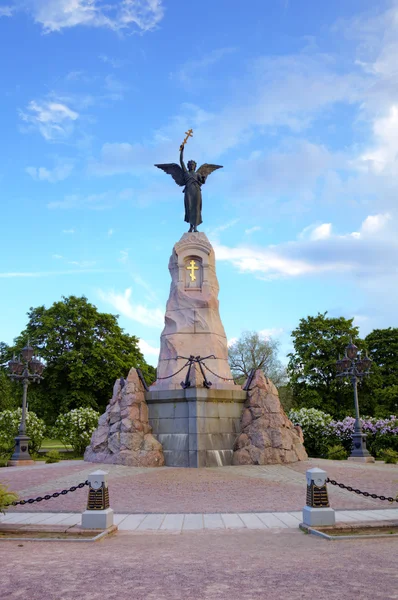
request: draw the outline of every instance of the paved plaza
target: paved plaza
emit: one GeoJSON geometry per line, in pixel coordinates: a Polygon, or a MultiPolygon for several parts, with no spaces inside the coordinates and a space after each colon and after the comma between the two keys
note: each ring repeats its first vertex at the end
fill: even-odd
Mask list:
{"type": "Polygon", "coordinates": [[[3,566],[0,585],[0,597],[9,600],[261,600],[305,600],[315,598],[322,600],[355,600],[389,600],[397,597],[396,539],[351,540],[331,542],[290,529],[259,530],[188,532],[184,535],[122,532],[96,543],[22,542],[3,542],[0,546],[0,561],[3,566]]]}
{"type": "MultiPolygon", "coordinates": [[[[0,543],[0,561],[11,566],[2,570],[0,597],[9,600],[71,600],[125,600],[300,600],[314,597],[327,600],[361,598],[365,600],[396,598],[396,538],[327,541],[301,532],[298,527],[306,491],[305,470],[314,466],[324,468],[330,477],[366,491],[395,496],[398,491],[398,466],[379,463],[372,465],[315,460],[288,466],[229,467],[217,469],[184,469],[170,468],[148,469],[88,464],[81,461],[67,461],[57,464],[1,469],[0,479],[25,498],[61,490],[86,480],[89,473],[100,468],[109,472],[110,497],[119,531],[97,543],[6,541],[0,543]]],[[[87,487],[52,500],[11,509],[0,521],[8,524],[71,527],[79,523],[87,500],[87,487]]],[[[398,520],[398,509],[385,502],[365,498],[329,485],[330,499],[338,521],[347,523],[398,520]]]]}
{"type": "MultiPolygon", "coordinates": [[[[110,473],[108,478],[111,506],[117,514],[125,515],[154,513],[167,514],[260,513],[301,511],[305,502],[306,487],[305,474],[307,469],[316,466],[325,469],[330,478],[362,490],[381,495],[396,497],[398,490],[398,465],[372,464],[361,464],[342,461],[327,461],[320,459],[313,459],[308,461],[291,465],[246,466],[198,469],[160,468],[140,468],[94,464],[81,461],[65,461],[50,465],[39,463],[32,467],[5,468],[0,470],[0,480],[19,494],[20,498],[30,498],[61,490],[85,481],[90,473],[100,468],[110,473]]],[[[87,497],[87,487],[64,496],[22,507],[11,508],[10,512],[44,512],[81,513],[85,508],[87,497]]],[[[369,510],[392,509],[388,503],[363,497],[329,485],[329,495],[332,508],[342,510],[369,510]]]]}

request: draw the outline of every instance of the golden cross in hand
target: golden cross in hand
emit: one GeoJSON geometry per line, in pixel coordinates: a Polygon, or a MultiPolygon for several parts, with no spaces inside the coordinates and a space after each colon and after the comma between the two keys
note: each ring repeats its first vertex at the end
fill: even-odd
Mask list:
{"type": "Polygon", "coordinates": [[[190,129],[186,132],[185,131],[186,136],[183,142],[180,147],[180,150],[182,150],[184,146],[189,138],[189,137],[193,137],[193,131],[194,130],[190,129]]]}
{"type": "Polygon", "coordinates": [[[196,264],[194,260],[191,260],[190,262],[190,266],[187,266],[186,269],[191,271],[190,274],[191,281],[195,281],[196,280],[195,271],[196,270],[200,269],[199,268],[196,264]]]}

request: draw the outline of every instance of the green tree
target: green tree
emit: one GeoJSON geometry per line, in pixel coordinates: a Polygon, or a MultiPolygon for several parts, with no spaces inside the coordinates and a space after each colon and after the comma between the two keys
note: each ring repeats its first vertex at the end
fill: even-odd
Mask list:
{"type": "Polygon", "coordinates": [[[264,371],[265,375],[271,379],[276,386],[284,385],[286,378],[286,371],[277,356],[279,345],[277,341],[267,338],[261,337],[257,332],[251,331],[247,331],[242,333],[241,337],[230,346],[228,351],[230,367],[234,377],[243,379],[247,378],[252,369],[260,369],[264,371]]]}
{"type": "Polygon", "coordinates": [[[29,339],[46,363],[43,380],[39,386],[34,384],[29,387],[29,404],[36,413],[45,419],[47,423],[52,424],[58,415],[80,407],[91,407],[98,411],[103,412],[112,392],[112,387],[115,379],[126,375],[131,367],[139,367],[148,381],[152,381],[154,376],[154,368],[147,365],[138,347],[138,338],[125,333],[118,324],[116,316],[101,312],[84,297],[69,296],[56,303],[49,308],[42,306],[30,309],[27,327],[15,341],[15,351],[19,352],[29,339]]]}
{"type": "MultiPolygon", "coordinates": [[[[299,325],[292,333],[294,351],[288,355],[289,361],[287,368],[295,406],[319,409],[331,414],[335,417],[340,417],[353,413],[353,391],[350,382],[336,379],[336,361],[339,357],[344,355],[345,347],[352,338],[359,349],[365,349],[365,342],[358,338],[358,328],[353,325],[353,319],[327,317],[327,311],[314,317],[309,316],[300,320],[299,325]]],[[[369,391],[375,384],[369,381],[360,384],[360,405],[362,414],[373,414],[375,401],[369,391]]]]}
{"type": "Polygon", "coordinates": [[[380,374],[380,381],[374,392],[376,402],[375,415],[381,417],[386,417],[392,414],[397,414],[398,410],[398,328],[390,328],[383,329],[376,329],[366,336],[365,341],[370,356],[374,363],[373,370],[380,374]]]}
{"type": "Polygon", "coordinates": [[[9,409],[11,410],[16,408],[20,405],[22,397],[22,391],[16,383],[12,382],[8,376],[8,361],[13,356],[10,348],[5,342],[0,342],[0,412],[9,409]]]}
{"type": "Polygon", "coordinates": [[[379,368],[383,381],[383,387],[388,387],[394,385],[398,385],[398,328],[390,328],[384,329],[376,329],[366,336],[365,341],[370,357],[379,368]]]}

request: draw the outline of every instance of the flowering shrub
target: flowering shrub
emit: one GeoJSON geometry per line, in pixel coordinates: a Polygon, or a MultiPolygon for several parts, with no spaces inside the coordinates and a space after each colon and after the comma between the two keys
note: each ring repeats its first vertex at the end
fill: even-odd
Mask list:
{"type": "Polygon", "coordinates": [[[300,425],[303,431],[305,448],[310,456],[323,456],[326,452],[329,441],[330,431],[329,427],[332,420],[330,415],[320,410],[312,408],[303,408],[299,409],[292,409],[289,413],[289,419],[296,425],[300,425]]]}
{"type": "Polygon", "coordinates": [[[86,407],[71,410],[69,413],[60,415],[57,419],[53,428],[52,434],[55,438],[60,439],[64,445],[70,444],[78,456],[82,455],[90,442],[92,433],[98,426],[99,413],[91,408],[86,407]]]}
{"type": "MultiPolygon", "coordinates": [[[[0,413],[0,454],[7,455],[11,455],[15,445],[15,438],[18,434],[19,425],[22,417],[22,408],[14,410],[5,410],[0,413]]],[[[35,413],[28,411],[26,414],[26,432],[30,439],[29,444],[29,451],[34,454],[37,453],[41,446],[46,430],[46,426],[43,420],[37,417],[35,413]]]]}
{"type": "MultiPolygon", "coordinates": [[[[332,420],[331,416],[319,410],[302,408],[298,410],[291,410],[288,417],[293,423],[301,426],[303,430],[305,447],[310,456],[328,456],[328,447],[341,444],[347,452],[351,453],[352,437],[355,427],[355,418],[348,416],[341,420],[332,420]]],[[[384,448],[398,451],[398,418],[392,414],[388,419],[366,418],[360,419],[363,432],[367,435],[366,442],[368,450],[373,456],[377,456],[384,448]]]]}
{"type": "MultiPolygon", "coordinates": [[[[377,455],[380,450],[390,448],[394,450],[398,450],[398,419],[395,415],[391,415],[389,419],[365,418],[360,419],[363,432],[367,434],[366,443],[371,454],[377,455]]],[[[335,436],[348,452],[351,450],[352,436],[355,426],[355,419],[352,417],[347,417],[341,421],[332,421],[330,424],[330,435],[335,436]]]]}

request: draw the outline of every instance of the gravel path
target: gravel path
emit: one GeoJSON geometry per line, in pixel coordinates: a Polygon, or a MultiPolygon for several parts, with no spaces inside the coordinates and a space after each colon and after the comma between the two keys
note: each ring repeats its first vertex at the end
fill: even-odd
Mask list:
{"type": "Polygon", "coordinates": [[[144,534],[120,532],[115,536],[93,544],[63,543],[5,542],[0,545],[0,561],[4,567],[0,583],[0,597],[9,600],[104,600],[261,600],[299,600],[315,598],[322,600],[335,600],[360,598],[364,600],[387,600],[396,598],[396,539],[340,541],[330,542],[292,530],[255,531],[190,533],[182,536],[165,533],[144,534]]]}

